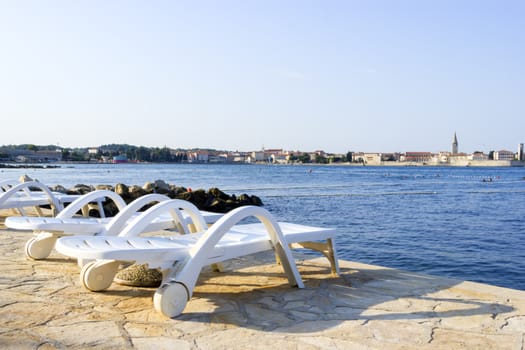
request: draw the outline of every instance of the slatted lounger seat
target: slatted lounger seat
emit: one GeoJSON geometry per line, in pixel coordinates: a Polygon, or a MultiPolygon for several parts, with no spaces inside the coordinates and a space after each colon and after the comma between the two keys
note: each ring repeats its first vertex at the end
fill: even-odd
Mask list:
{"type": "MultiPolygon", "coordinates": [[[[301,288],[304,286],[291,253],[290,244],[294,243],[315,242],[309,248],[322,251],[329,259],[332,266],[332,272],[339,273],[335,243],[335,230],[287,223],[278,223],[268,211],[260,207],[248,206],[238,208],[225,215],[209,228],[194,206],[190,203],[178,200],[159,203],[136,218],[117,236],[106,237],[98,236],[86,236],[64,237],[57,240],[56,250],[65,255],[90,262],[83,267],[80,276],[82,284],[91,291],[102,291],[110,286],[119,267],[124,263],[148,264],[150,268],[160,268],[163,274],[163,281],[154,296],[154,307],[168,317],[175,317],[183,311],[187,302],[191,297],[200,272],[203,266],[219,263],[226,260],[263,251],[274,250],[280,261],[291,285],[301,288]],[[198,233],[165,237],[137,237],[138,233],[154,218],[168,209],[171,213],[179,212],[181,208],[189,213],[198,233]],[[259,223],[247,224],[238,224],[247,217],[255,217],[259,223]]],[[[172,216],[180,218],[180,213],[172,216]]]]}

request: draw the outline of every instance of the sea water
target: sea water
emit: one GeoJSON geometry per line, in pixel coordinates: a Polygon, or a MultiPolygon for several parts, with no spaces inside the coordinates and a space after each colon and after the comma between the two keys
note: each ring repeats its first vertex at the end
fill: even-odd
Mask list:
{"type": "Polygon", "coordinates": [[[51,169],[0,169],[0,179],[16,179],[21,175],[26,174],[49,185],[59,184],[69,187],[79,184],[114,184],[118,183],[142,185],[147,182],[160,179],[169,183],[194,189],[216,187],[230,194],[247,194],[259,196],[267,209],[280,220],[313,225],[336,227],[339,233],[337,240],[339,256],[344,259],[436,275],[481,282],[517,289],[525,290],[525,168],[391,167],[321,166],[224,165],[165,164],[73,164],[51,169]]]}

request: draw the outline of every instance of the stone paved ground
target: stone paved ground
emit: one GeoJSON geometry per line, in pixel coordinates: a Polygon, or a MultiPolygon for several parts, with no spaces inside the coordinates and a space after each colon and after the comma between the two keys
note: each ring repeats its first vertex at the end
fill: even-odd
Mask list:
{"type": "Polygon", "coordinates": [[[152,298],[155,289],[122,286],[114,284],[104,293],[93,293],[83,289],[78,279],[79,270],[75,262],[55,253],[46,261],[31,261],[26,259],[23,252],[24,243],[32,234],[0,229],[0,349],[268,349],[503,349],[525,349],[525,292],[479,284],[429,276],[346,261],[342,261],[342,276],[331,276],[325,259],[297,260],[307,287],[301,290],[289,287],[280,267],[274,264],[271,253],[232,261],[225,264],[226,272],[218,273],[207,271],[202,275],[193,297],[183,314],[176,319],[167,319],[153,309],[152,298]]]}

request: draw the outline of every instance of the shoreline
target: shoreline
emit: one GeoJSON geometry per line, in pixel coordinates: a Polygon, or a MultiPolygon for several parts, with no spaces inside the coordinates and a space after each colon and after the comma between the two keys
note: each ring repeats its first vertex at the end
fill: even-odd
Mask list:
{"type": "Polygon", "coordinates": [[[148,165],[152,164],[156,165],[165,164],[173,165],[174,164],[203,166],[212,165],[244,165],[248,166],[253,165],[282,166],[303,166],[307,167],[328,166],[368,167],[436,167],[440,168],[445,167],[451,167],[455,168],[460,167],[482,168],[487,167],[525,167],[525,162],[521,161],[501,160],[488,160],[486,161],[467,161],[452,163],[428,163],[412,162],[384,161],[377,163],[364,164],[362,163],[353,163],[345,162],[324,164],[320,163],[248,163],[237,162],[211,163],[186,162],[182,163],[166,162],[138,162],[116,163],[92,162],[56,162],[45,164],[35,163],[37,164],[27,163],[0,163],[0,169],[54,169],[77,164],[88,165],[111,165],[116,166],[139,165],[148,165]]]}

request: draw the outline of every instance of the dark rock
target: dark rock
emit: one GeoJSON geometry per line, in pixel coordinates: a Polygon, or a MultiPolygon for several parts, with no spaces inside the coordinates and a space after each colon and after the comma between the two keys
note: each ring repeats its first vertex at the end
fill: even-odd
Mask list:
{"type": "Polygon", "coordinates": [[[147,192],[148,193],[154,193],[155,189],[155,184],[150,182],[148,182],[142,186],[143,190],[147,192]]]}
{"type": "MultiPolygon", "coordinates": [[[[113,201],[109,200],[103,204],[103,206],[104,212],[106,216],[106,217],[110,217],[114,216],[118,214],[119,210],[115,203],[113,201]]],[[[98,211],[96,211],[96,212],[98,216],[98,211]]],[[[90,212],[90,217],[91,215],[91,210],[90,212]]]]}
{"type": "Polygon", "coordinates": [[[122,197],[127,197],[129,194],[129,190],[128,186],[124,185],[125,184],[117,183],[115,187],[115,192],[122,197]]]}
{"type": "Polygon", "coordinates": [[[177,195],[176,196],[177,199],[182,199],[188,201],[192,203],[198,208],[201,210],[205,210],[206,206],[207,198],[207,193],[202,189],[197,189],[199,190],[183,192],[177,195]]]}
{"type": "Polygon", "coordinates": [[[219,198],[214,198],[216,199],[212,200],[210,204],[206,206],[206,210],[214,212],[223,213],[227,212],[229,207],[226,201],[223,200],[219,198]]]}
{"type": "Polygon", "coordinates": [[[223,192],[217,188],[210,188],[208,191],[209,194],[216,198],[223,199],[221,200],[226,200],[230,199],[230,196],[223,192]]]}
{"type": "Polygon", "coordinates": [[[165,194],[169,193],[170,192],[170,188],[168,184],[162,180],[156,180],[154,184],[156,193],[165,194]]]}
{"type": "Polygon", "coordinates": [[[96,187],[95,185],[95,190],[107,190],[115,192],[115,190],[113,186],[109,185],[97,185],[96,187]]]}
{"type": "Polygon", "coordinates": [[[66,188],[60,185],[58,185],[50,187],[50,190],[54,192],[64,193],[65,194],[69,192],[66,188]]]}
{"type": "Polygon", "coordinates": [[[136,185],[133,185],[128,188],[128,198],[124,198],[127,203],[128,203],[128,199],[130,201],[132,201],[144,195],[148,194],[148,192],[141,187],[136,185]]]}
{"type": "Polygon", "coordinates": [[[258,196],[252,195],[251,198],[252,205],[258,206],[262,206],[264,205],[262,201],[258,196]]]}
{"type": "Polygon", "coordinates": [[[78,184],[73,187],[73,188],[68,190],[67,193],[70,194],[78,194],[82,195],[93,191],[95,188],[92,186],[90,186],[82,184],[78,184]]]}
{"type": "Polygon", "coordinates": [[[182,193],[188,192],[188,189],[184,187],[172,185],[170,185],[170,193],[173,194],[169,197],[176,198],[174,197],[182,193]]]}

